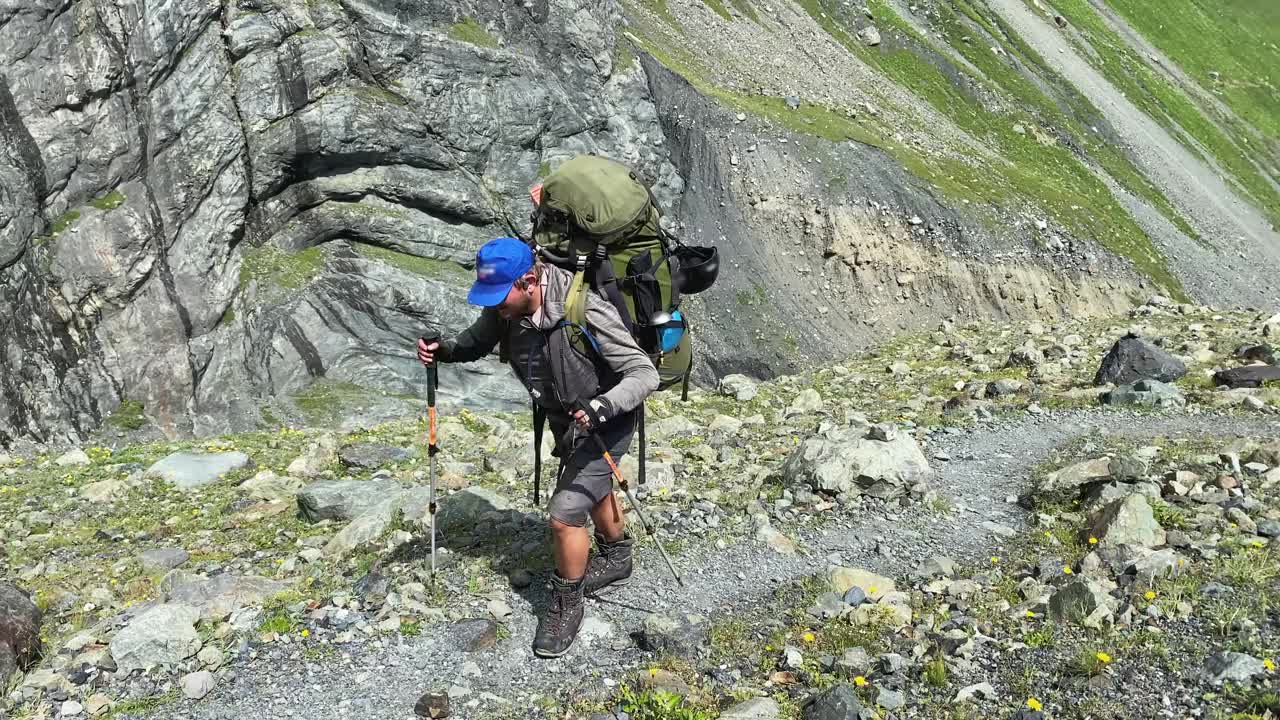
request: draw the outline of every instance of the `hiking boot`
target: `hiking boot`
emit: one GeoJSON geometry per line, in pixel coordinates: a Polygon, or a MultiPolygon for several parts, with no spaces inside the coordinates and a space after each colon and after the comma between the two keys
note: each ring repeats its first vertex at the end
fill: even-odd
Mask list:
{"type": "Polygon", "coordinates": [[[597,553],[591,557],[584,579],[584,596],[595,597],[604,594],[609,590],[626,585],[632,573],[633,567],[633,548],[634,540],[626,534],[618,541],[611,543],[605,542],[602,536],[596,534],[597,553]]]}
{"type": "Polygon", "coordinates": [[[584,614],[583,587],[585,578],[580,578],[575,582],[567,581],[553,571],[551,578],[552,588],[550,601],[547,611],[539,621],[533,645],[534,654],[539,657],[548,658],[560,657],[568,651],[580,629],[584,614]]]}

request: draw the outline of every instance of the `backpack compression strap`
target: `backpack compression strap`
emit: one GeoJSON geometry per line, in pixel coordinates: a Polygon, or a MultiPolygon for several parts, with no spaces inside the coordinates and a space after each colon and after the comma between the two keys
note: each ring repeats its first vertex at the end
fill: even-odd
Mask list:
{"type": "Polygon", "coordinates": [[[575,272],[572,279],[565,305],[565,319],[568,324],[580,327],[585,327],[588,284],[586,276],[586,269],[587,255],[578,255],[575,272]]]}

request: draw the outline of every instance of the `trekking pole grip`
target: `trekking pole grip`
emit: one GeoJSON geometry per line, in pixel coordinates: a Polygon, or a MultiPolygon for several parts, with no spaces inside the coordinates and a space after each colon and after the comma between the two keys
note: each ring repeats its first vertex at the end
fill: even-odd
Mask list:
{"type": "MultiPolygon", "coordinates": [[[[428,402],[429,406],[434,406],[436,401],[436,389],[438,380],[437,369],[438,359],[426,366],[428,377],[428,402]]],[[[440,341],[441,337],[439,331],[420,337],[420,340],[427,346],[440,341]]]]}

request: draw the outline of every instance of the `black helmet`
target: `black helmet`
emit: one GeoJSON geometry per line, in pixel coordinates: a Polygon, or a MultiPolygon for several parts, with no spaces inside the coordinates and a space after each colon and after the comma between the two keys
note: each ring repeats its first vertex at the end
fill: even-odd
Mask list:
{"type": "Polygon", "coordinates": [[[714,247],[701,247],[678,245],[674,252],[677,270],[676,284],[681,294],[694,294],[702,292],[711,287],[718,277],[719,265],[718,250],[714,247]]]}

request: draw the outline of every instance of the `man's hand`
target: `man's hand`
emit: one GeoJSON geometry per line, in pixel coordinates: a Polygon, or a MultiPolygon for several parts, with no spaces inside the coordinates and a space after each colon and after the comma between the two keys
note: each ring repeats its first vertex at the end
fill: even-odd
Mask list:
{"type": "Polygon", "coordinates": [[[603,425],[614,417],[614,409],[611,403],[604,397],[597,397],[574,411],[573,418],[580,428],[588,431],[595,427],[603,425]]]}
{"type": "Polygon", "coordinates": [[[417,342],[417,352],[418,358],[426,367],[431,365],[436,361],[435,354],[440,346],[439,341],[433,341],[428,344],[421,337],[417,342]]]}

